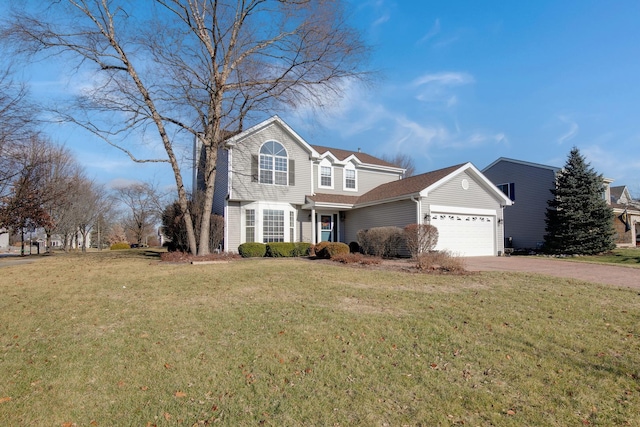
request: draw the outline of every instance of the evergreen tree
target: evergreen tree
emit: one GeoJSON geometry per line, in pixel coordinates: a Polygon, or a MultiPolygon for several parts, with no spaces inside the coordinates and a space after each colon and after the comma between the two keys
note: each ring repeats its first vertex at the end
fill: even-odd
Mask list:
{"type": "Polygon", "coordinates": [[[604,181],[602,175],[597,174],[575,146],[569,154],[567,162],[564,167],[557,175],[555,188],[551,191],[554,197],[549,201],[546,213],[546,224],[545,247],[548,252],[556,254],[596,254],[615,248],[614,242],[613,211],[603,198],[604,188],[604,181]]]}

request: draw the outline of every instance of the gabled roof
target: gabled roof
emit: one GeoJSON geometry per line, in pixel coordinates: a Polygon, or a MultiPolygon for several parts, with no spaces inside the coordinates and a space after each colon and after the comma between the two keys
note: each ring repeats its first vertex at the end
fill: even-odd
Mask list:
{"type": "Polygon", "coordinates": [[[384,169],[390,169],[394,172],[405,172],[403,168],[371,155],[357,151],[352,151],[335,148],[309,144],[278,116],[274,115],[268,119],[244,131],[234,135],[226,140],[226,145],[233,148],[239,141],[268,127],[275,123],[282,127],[290,136],[309,152],[311,158],[320,159],[327,156],[331,156],[339,162],[344,163],[351,160],[361,165],[369,165],[384,169]]]}
{"type": "Polygon", "coordinates": [[[316,145],[311,145],[321,156],[324,154],[329,153],[333,155],[333,157],[342,162],[350,160],[350,158],[354,158],[362,163],[393,168],[402,169],[398,166],[368,154],[358,151],[352,151],[328,147],[316,145]]]}
{"type": "Polygon", "coordinates": [[[342,205],[350,207],[358,207],[406,199],[413,197],[426,196],[428,192],[438,187],[454,175],[465,171],[474,176],[483,184],[486,189],[500,199],[505,206],[511,205],[512,201],[503,193],[469,162],[462,164],[456,165],[430,172],[386,183],[379,186],[360,196],[352,196],[318,193],[312,196],[307,196],[307,200],[317,205],[342,205]]]}
{"type": "Polygon", "coordinates": [[[446,177],[455,171],[461,168],[464,164],[457,165],[430,172],[383,184],[373,189],[359,197],[357,204],[365,204],[385,200],[395,199],[413,195],[418,196],[420,192],[446,177]]]}
{"type": "Polygon", "coordinates": [[[232,147],[236,145],[241,140],[251,135],[259,132],[271,125],[275,123],[279,125],[295,140],[310,153],[311,157],[319,157],[319,153],[312,148],[307,142],[280,118],[276,114],[260,123],[244,131],[237,134],[226,140],[226,145],[232,147]]]}
{"type": "Polygon", "coordinates": [[[611,200],[613,203],[617,203],[624,194],[626,196],[625,192],[627,191],[626,186],[617,186],[613,187],[610,187],[611,200]]]}
{"type": "Polygon", "coordinates": [[[508,162],[527,166],[544,169],[550,170],[554,172],[558,172],[561,168],[553,166],[519,160],[504,157],[500,157],[482,170],[483,173],[498,163],[503,162],[508,162]]]}

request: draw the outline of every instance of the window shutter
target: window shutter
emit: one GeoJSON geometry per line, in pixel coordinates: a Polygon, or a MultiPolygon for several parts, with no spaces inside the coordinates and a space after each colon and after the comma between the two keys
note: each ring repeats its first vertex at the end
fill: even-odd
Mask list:
{"type": "Polygon", "coordinates": [[[252,155],[251,168],[251,181],[254,182],[258,182],[259,180],[258,156],[256,155],[252,155]]]}
{"type": "Polygon", "coordinates": [[[288,163],[289,181],[289,186],[294,186],[295,184],[295,161],[291,158],[288,163]]]}
{"type": "Polygon", "coordinates": [[[509,191],[510,199],[513,201],[515,201],[515,183],[510,183],[509,186],[509,191]]]}

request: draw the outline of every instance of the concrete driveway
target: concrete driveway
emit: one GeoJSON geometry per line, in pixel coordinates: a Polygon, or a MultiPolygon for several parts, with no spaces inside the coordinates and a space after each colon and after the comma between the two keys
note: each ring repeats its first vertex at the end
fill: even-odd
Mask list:
{"type": "Polygon", "coordinates": [[[525,272],[542,274],[557,277],[580,279],[588,282],[640,289],[640,269],[638,268],[578,262],[566,261],[555,258],[551,258],[528,256],[513,256],[509,257],[469,257],[464,260],[468,271],[488,271],[525,272]]]}

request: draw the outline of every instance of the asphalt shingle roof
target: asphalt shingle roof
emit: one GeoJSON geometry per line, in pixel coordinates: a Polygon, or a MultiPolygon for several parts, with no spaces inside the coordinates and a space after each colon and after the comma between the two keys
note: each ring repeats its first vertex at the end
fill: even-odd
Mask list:
{"type": "Polygon", "coordinates": [[[364,163],[374,165],[399,168],[399,166],[393,164],[368,154],[361,152],[345,150],[330,147],[315,145],[310,146],[321,154],[329,152],[335,156],[338,160],[342,161],[352,155],[356,157],[364,163]]]}
{"type": "Polygon", "coordinates": [[[320,203],[353,204],[353,205],[380,201],[416,194],[465,165],[463,163],[434,171],[386,183],[379,186],[360,196],[350,196],[335,194],[317,193],[312,196],[306,196],[309,200],[320,203]]]}

